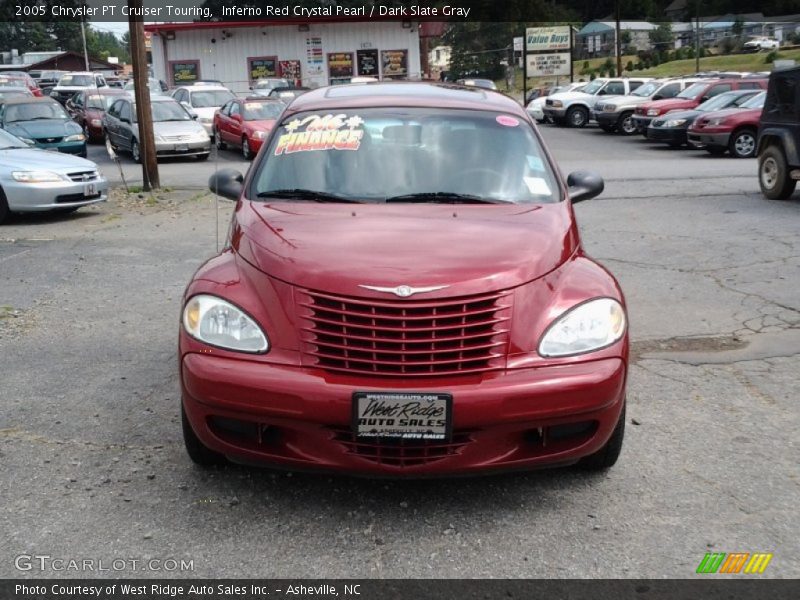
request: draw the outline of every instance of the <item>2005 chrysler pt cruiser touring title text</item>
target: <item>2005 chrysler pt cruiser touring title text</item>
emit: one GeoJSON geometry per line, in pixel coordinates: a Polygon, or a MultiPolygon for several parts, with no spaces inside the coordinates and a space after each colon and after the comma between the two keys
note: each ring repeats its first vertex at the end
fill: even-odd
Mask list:
{"type": "Polygon", "coordinates": [[[200,465],[229,460],[294,468],[409,477],[490,472],[577,463],[596,470],[612,466],[620,453],[624,429],[628,342],[624,298],[616,280],[582,251],[571,203],[599,195],[603,179],[584,171],[571,174],[564,183],[527,113],[511,99],[487,90],[418,83],[371,83],[321,88],[297,98],[285,111],[246,176],[222,169],[209,180],[212,190],[237,202],[225,249],[199,269],[185,291],[179,342],[184,436],[189,456],[200,465]]]}

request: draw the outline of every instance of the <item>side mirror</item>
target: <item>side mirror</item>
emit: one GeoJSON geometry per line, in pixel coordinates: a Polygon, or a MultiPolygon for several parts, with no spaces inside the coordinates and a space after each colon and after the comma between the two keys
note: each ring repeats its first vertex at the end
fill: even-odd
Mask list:
{"type": "Polygon", "coordinates": [[[600,176],[592,172],[586,171],[575,171],[567,176],[568,192],[572,204],[593,198],[601,194],[604,189],[604,181],[600,176]]]}
{"type": "Polygon", "coordinates": [[[599,90],[597,94],[598,96],[602,96],[607,94],[606,90],[602,89],[600,90],[599,90]]]}
{"type": "Polygon", "coordinates": [[[706,96],[701,97],[700,101],[701,103],[706,101],[709,100],[709,96],[706,95],[706,96]]]}
{"type": "Polygon", "coordinates": [[[212,175],[209,179],[209,189],[216,194],[231,200],[237,201],[242,193],[244,176],[238,171],[234,169],[221,169],[212,175]]]}

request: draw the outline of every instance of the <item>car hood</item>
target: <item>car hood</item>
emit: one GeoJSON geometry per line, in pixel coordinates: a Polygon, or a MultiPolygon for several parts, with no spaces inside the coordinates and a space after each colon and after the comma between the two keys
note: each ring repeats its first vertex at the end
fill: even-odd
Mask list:
{"type": "Polygon", "coordinates": [[[91,161],[71,155],[33,148],[13,149],[0,151],[0,166],[4,170],[8,169],[64,171],[97,169],[97,165],[91,161]]]}
{"type": "Polygon", "coordinates": [[[186,121],[163,121],[154,123],[154,133],[158,135],[165,135],[169,136],[180,135],[189,135],[198,134],[205,131],[202,125],[193,120],[186,121]]]}
{"type": "Polygon", "coordinates": [[[200,108],[192,108],[191,110],[195,113],[201,118],[208,119],[213,119],[215,112],[219,110],[220,107],[204,107],[200,108]]]}
{"type": "Polygon", "coordinates": [[[692,108],[698,104],[698,102],[692,99],[684,99],[672,98],[670,99],[666,99],[654,101],[645,104],[644,108],[648,110],[655,108],[659,109],[662,113],[666,111],[692,108]]]}
{"type": "Polygon", "coordinates": [[[555,269],[577,250],[579,241],[569,202],[538,205],[480,205],[458,206],[437,204],[415,205],[355,205],[300,203],[265,203],[242,201],[238,207],[231,235],[232,247],[246,260],[263,272],[294,285],[348,295],[365,294],[360,285],[387,287],[447,285],[446,295],[465,295],[513,287],[540,277],[555,269]]]}
{"type": "Polygon", "coordinates": [[[74,134],[81,133],[83,129],[71,120],[39,120],[35,121],[16,121],[5,125],[5,130],[13,135],[30,139],[46,137],[63,137],[74,134]]]}
{"type": "Polygon", "coordinates": [[[59,86],[57,85],[53,87],[53,91],[60,92],[82,92],[80,91],[95,89],[94,86],[59,86]]]}
{"type": "Polygon", "coordinates": [[[607,100],[602,100],[598,103],[609,104],[616,106],[630,106],[643,104],[652,101],[647,97],[629,95],[623,96],[609,96],[607,100]]]}
{"type": "Polygon", "coordinates": [[[566,101],[585,100],[594,98],[593,95],[582,92],[563,92],[561,93],[555,94],[546,98],[548,100],[561,100],[562,102],[566,101]]]}

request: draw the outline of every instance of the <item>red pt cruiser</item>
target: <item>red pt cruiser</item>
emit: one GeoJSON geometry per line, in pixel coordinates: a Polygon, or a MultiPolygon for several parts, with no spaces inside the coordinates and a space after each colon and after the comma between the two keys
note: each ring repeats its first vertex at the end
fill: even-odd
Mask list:
{"type": "Polygon", "coordinates": [[[185,292],[179,343],[184,438],[190,458],[203,466],[229,460],[301,469],[401,477],[481,473],[579,463],[598,470],[615,464],[623,440],[628,352],[627,321],[622,291],[610,273],[583,253],[571,203],[597,196],[603,189],[602,178],[586,172],[573,173],[564,181],[525,110],[512,100],[491,91],[414,83],[387,83],[321,88],[299,97],[287,108],[246,177],[232,170],[219,171],[209,182],[212,190],[237,201],[225,250],[199,268],[185,292]]]}

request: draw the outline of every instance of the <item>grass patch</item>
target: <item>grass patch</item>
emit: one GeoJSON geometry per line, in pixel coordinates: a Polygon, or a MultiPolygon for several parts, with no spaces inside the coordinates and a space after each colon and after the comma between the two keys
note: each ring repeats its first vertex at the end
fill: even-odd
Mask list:
{"type": "MultiPolygon", "coordinates": [[[[704,57],[700,59],[700,71],[750,71],[755,72],[772,70],[772,64],[766,62],[767,52],[716,56],[704,57]]],[[[696,73],[696,59],[686,59],[664,63],[649,69],[627,73],[627,75],[640,75],[652,77],[663,77],[681,75],[690,75],[696,73]]],[[[793,49],[778,52],[777,59],[794,59],[800,61],[800,49],[793,49]]]]}

